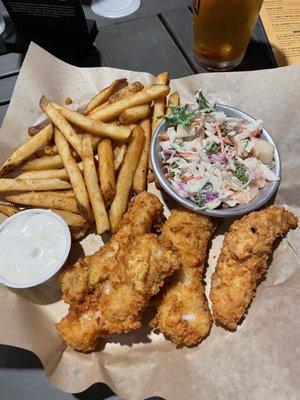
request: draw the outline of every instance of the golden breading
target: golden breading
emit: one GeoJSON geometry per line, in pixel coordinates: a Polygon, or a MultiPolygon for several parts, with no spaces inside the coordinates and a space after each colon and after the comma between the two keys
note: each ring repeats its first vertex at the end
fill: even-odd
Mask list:
{"type": "Polygon", "coordinates": [[[163,206],[155,195],[145,192],[138,195],[130,202],[128,210],[123,216],[118,230],[109,243],[94,254],[78,261],[74,266],[71,266],[62,273],[61,280],[61,287],[64,301],[70,304],[74,302],[78,302],[83,301],[86,295],[91,292],[102,278],[102,271],[108,271],[114,257],[122,246],[126,247],[134,238],[146,233],[150,233],[152,230],[161,225],[163,217],[163,206]]]}
{"type": "Polygon", "coordinates": [[[161,237],[165,239],[169,239],[178,249],[181,257],[182,265],[178,271],[170,278],[170,283],[163,288],[162,293],[158,302],[157,313],[154,319],[151,323],[151,327],[156,327],[176,344],[180,346],[191,346],[200,342],[203,338],[207,336],[211,328],[212,320],[210,312],[207,305],[207,301],[202,280],[203,267],[206,260],[207,248],[215,228],[213,221],[208,217],[183,209],[173,210],[169,219],[163,226],[161,237]]]}
{"type": "Polygon", "coordinates": [[[212,303],[213,316],[216,322],[231,330],[235,330],[239,322],[244,315],[252,300],[259,282],[266,272],[268,260],[274,242],[276,238],[284,236],[290,229],[295,229],[298,224],[298,219],[290,212],[281,207],[276,206],[272,206],[263,210],[257,212],[253,212],[246,216],[234,222],[225,236],[223,246],[217,264],[216,270],[212,277],[212,287],[210,295],[212,303]]]}
{"type": "Polygon", "coordinates": [[[57,324],[57,328],[62,340],[74,349],[82,351],[89,351],[96,348],[100,336],[116,333],[126,332],[140,327],[141,312],[145,309],[151,296],[155,295],[163,284],[166,278],[179,268],[180,263],[177,251],[170,241],[160,238],[153,234],[146,234],[138,237],[115,254],[107,264],[107,270],[102,269],[101,278],[94,292],[86,296],[83,303],[72,303],[68,315],[57,324]]]}

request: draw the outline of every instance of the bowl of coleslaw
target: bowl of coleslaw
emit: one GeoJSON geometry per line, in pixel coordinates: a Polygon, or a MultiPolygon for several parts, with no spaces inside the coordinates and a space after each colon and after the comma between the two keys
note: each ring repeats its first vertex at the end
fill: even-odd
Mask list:
{"type": "Polygon", "coordinates": [[[263,121],[255,119],[239,109],[223,104],[213,104],[204,97],[202,90],[198,90],[195,95],[195,103],[170,108],[172,112],[163,120],[154,133],[151,144],[150,153],[152,167],[157,179],[164,191],[180,204],[194,211],[207,215],[217,217],[228,217],[242,215],[262,207],[273,195],[279,186],[281,175],[281,166],[279,152],[271,136],[263,126],[263,121]]]}

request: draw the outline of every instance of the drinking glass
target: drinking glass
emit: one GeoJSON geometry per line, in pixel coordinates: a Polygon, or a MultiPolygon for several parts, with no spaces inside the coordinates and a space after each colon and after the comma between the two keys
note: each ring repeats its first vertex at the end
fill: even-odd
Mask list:
{"type": "Polygon", "coordinates": [[[254,27],[258,17],[263,0],[193,0],[193,7],[194,43],[194,49],[196,61],[202,66],[209,70],[224,71],[229,70],[237,66],[242,60],[244,56],[254,27]]]}

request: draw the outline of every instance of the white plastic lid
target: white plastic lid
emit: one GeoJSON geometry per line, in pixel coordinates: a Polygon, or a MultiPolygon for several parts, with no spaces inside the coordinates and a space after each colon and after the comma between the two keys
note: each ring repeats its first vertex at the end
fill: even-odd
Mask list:
{"type": "Polygon", "coordinates": [[[92,3],[91,8],[94,13],[101,16],[109,18],[118,18],[134,13],[140,6],[140,0],[93,0],[92,3]]]}
{"type": "Polygon", "coordinates": [[[4,228],[8,224],[14,219],[18,218],[26,213],[29,214],[39,214],[43,213],[46,214],[60,223],[62,227],[65,236],[64,241],[65,245],[64,252],[57,264],[52,267],[41,277],[37,279],[29,281],[26,281],[26,283],[17,283],[6,279],[0,275],[0,284],[10,287],[17,288],[27,288],[36,286],[43,283],[47,281],[55,275],[59,270],[63,266],[67,259],[71,248],[71,234],[68,226],[62,217],[50,210],[42,209],[29,209],[19,212],[8,218],[0,225],[0,233],[4,228]]]}

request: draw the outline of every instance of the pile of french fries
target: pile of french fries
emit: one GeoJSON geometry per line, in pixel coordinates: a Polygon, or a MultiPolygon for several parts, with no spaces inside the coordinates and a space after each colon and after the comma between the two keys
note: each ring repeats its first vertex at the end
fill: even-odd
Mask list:
{"type": "Polygon", "coordinates": [[[152,134],[170,108],[179,104],[179,96],[177,92],[170,95],[167,103],[167,96],[170,92],[168,72],[163,72],[157,76],[154,83],[146,86],[139,82],[129,84],[126,79],[117,79],[91,99],[83,111],[76,111],[67,106],[73,101],[68,97],[63,104],[58,104],[42,96],[39,106],[48,119],[41,124],[28,128],[29,139],[13,152],[0,168],[0,192],[4,193],[4,202],[0,203],[0,212],[8,216],[12,215],[26,207],[36,207],[50,209],[60,215],[69,226],[74,240],[82,238],[90,227],[95,223],[97,233],[101,234],[107,231],[115,232],[132,193],[137,194],[147,189],[148,180],[152,178],[149,169],[149,148],[152,134]]]}

